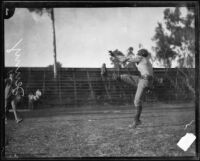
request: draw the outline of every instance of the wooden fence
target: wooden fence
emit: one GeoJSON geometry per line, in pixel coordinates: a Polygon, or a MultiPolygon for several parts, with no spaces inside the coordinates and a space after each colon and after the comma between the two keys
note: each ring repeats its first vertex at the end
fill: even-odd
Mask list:
{"type": "MultiPolygon", "coordinates": [[[[101,77],[100,72],[100,68],[61,68],[58,72],[58,78],[56,79],[53,78],[53,71],[48,68],[29,68],[23,67],[18,70],[21,74],[21,81],[23,84],[22,86],[25,92],[25,96],[21,104],[20,108],[28,108],[27,103],[28,99],[27,97],[30,92],[34,92],[39,88],[42,92],[42,97],[37,103],[40,107],[60,105],[63,105],[67,107],[73,105],[77,106],[81,105],[90,104],[102,104],[106,103],[113,104],[133,104],[134,96],[136,88],[127,84],[117,81],[112,79],[113,73],[118,72],[113,68],[108,68],[108,80],[104,82],[101,77]]],[[[155,68],[154,70],[157,81],[155,83],[155,87],[153,91],[145,96],[144,100],[148,102],[165,101],[186,101],[194,99],[194,97],[190,91],[186,86],[179,86],[184,81],[182,76],[179,74],[178,69],[173,69],[155,68]]],[[[119,72],[138,75],[138,71],[132,71],[129,69],[123,69],[119,72]]],[[[180,69],[191,75],[190,76],[194,77],[194,69],[180,69]]],[[[4,70],[6,74],[10,70],[16,68],[8,67],[4,70]]],[[[194,88],[194,83],[193,79],[191,83],[194,88]]]]}

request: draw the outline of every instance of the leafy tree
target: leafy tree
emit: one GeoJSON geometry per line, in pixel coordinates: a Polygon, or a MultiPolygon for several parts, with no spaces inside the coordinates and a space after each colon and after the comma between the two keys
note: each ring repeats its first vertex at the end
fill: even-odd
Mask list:
{"type": "MultiPolygon", "coordinates": [[[[135,63],[128,62],[122,63],[120,62],[117,56],[125,56],[125,54],[124,54],[120,51],[117,49],[113,51],[109,51],[110,55],[110,60],[112,65],[113,63],[114,68],[120,69],[123,68],[132,68],[133,70],[137,70],[135,63]]],[[[130,55],[129,51],[127,54],[128,55],[130,55]]],[[[133,52],[132,54],[134,55],[133,52]]]]}
{"type": "Polygon", "coordinates": [[[156,58],[160,63],[166,67],[170,67],[172,66],[172,62],[173,60],[177,61],[177,67],[194,67],[195,65],[194,55],[195,53],[195,35],[194,20],[195,16],[193,8],[187,8],[187,14],[184,18],[181,14],[180,8],[176,7],[174,11],[169,9],[168,8],[164,10],[164,26],[163,28],[163,24],[159,23],[155,30],[155,34],[152,40],[156,42],[156,46],[152,48],[156,53],[156,58]]]}
{"type": "Polygon", "coordinates": [[[195,17],[194,8],[186,8],[187,12],[186,16],[182,16],[180,8],[176,7],[174,10],[166,9],[164,11],[164,24],[159,23],[155,30],[155,34],[152,40],[156,42],[156,46],[152,48],[156,54],[155,60],[156,59],[164,66],[168,68],[172,67],[172,61],[174,61],[178,64],[176,66],[178,70],[175,81],[172,77],[171,78],[167,72],[166,76],[171,83],[177,90],[177,92],[183,89],[183,86],[186,86],[193,94],[195,93],[194,86],[194,73],[189,68],[195,68],[195,30],[194,21],[195,17]],[[183,81],[177,81],[178,77],[183,81]],[[182,70],[181,68],[186,68],[186,70],[182,70]]]}
{"type": "MultiPolygon", "coordinates": [[[[62,64],[61,63],[57,61],[56,64],[57,71],[58,70],[62,68],[62,64]]],[[[46,67],[49,68],[53,69],[54,68],[54,64],[51,64],[46,67]]]]}
{"type": "Polygon", "coordinates": [[[113,63],[114,68],[122,68],[122,63],[119,61],[118,56],[124,56],[124,54],[120,51],[117,49],[113,51],[108,51],[110,54],[110,60],[112,65],[113,63]]]}

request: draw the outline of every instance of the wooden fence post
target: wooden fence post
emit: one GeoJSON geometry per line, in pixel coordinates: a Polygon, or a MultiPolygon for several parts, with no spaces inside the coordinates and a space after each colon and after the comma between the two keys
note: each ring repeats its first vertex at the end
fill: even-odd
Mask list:
{"type": "Polygon", "coordinates": [[[57,75],[59,78],[58,82],[59,88],[59,98],[60,106],[62,104],[62,100],[61,87],[61,82],[60,79],[61,75],[60,71],[58,75],[57,75]]]}
{"type": "Polygon", "coordinates": [[[42,93],[43,91],[42,96],[45,92],[45,84],[46,78],[45,71],[44,69],[43,82],[43,86],[42,93]]]}
{"type": "Polygon", "coordinates": [[[75,105],[77,105],[77,89],[76,84],[75,71],[73,71],[73,75],[74,89],[74,93],[75,105]]]}
{"type": "Polygon", "coordinates": [[[93,88],[91,82],[89,74],[88,70],[87,72],[86,70],[88,82],[90,91],[90,98],[93,100],[95,100],[95,96],[93,88]]]}

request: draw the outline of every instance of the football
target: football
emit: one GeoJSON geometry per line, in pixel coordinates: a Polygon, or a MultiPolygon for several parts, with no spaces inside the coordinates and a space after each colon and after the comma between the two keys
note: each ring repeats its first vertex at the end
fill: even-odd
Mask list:
{"type": "Polygon", "coordinates": [[[35,95],[33,94],[29,94],[28,97],[30,101],[32,100],[36,101],[41,97],[42,93],[38,88],[35,93],[35,95]]]}
{"type": "Polygon", "coordinates": [[[37,96],[35,97],[39,97],[43,94],[42,93],[38,88],[35,95],[37,96]]]}

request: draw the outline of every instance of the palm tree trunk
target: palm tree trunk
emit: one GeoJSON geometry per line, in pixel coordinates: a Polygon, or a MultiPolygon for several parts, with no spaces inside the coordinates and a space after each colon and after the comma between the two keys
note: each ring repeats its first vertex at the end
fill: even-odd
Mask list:
{"type": "Polygon", "coordinates": [[[56,64],[57,60],[56,45],[56,39],[55,26],[54,11],[52,7],[51,14],[52,23],[53,31],[53,43],[54,57],[54,78],[57,78],[57,68],[56,64]]]}

